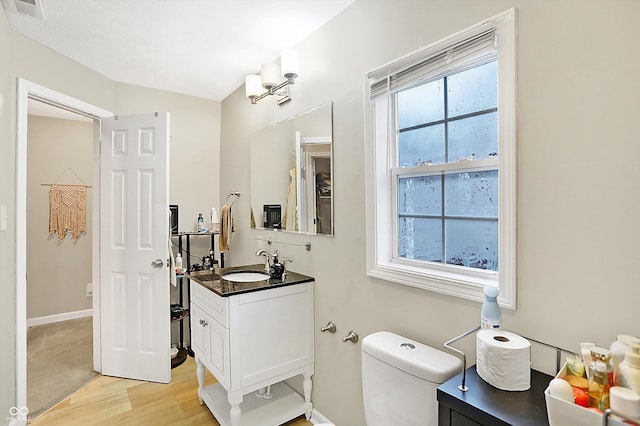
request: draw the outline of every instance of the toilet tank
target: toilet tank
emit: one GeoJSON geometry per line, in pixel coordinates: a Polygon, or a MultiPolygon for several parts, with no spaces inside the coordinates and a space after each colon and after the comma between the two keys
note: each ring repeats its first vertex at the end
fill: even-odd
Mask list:
{"type": "Polygon", "coordinates": [[[362,378],[364,409],[367,426],[437,426],[437,409],[436,390],[439,385],[461,372],[462,364],[460,360],[452,355],[404,337],[385,331],[369,335],[362,340],[362,378]]]}

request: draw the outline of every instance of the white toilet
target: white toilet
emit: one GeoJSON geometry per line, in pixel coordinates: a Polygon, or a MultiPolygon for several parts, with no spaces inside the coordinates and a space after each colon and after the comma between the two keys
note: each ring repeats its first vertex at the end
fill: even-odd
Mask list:
{"type": "Polygon", "coordinates": [[[455,356],[398,335],[388,332],[378,332],[365,337],[362,342],[362,382],[365,418],[367,426],[436,426],[438,421],[436,389],[439,385],[461,372],[462,362],[455,356]]]}

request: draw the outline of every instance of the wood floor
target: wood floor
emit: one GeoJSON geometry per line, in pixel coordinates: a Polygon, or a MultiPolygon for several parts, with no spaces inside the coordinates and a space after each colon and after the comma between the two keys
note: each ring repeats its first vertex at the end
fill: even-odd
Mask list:
{"type": "MultiPolygon", "coordinates": [[[[162,384],[115,378],[106,376],[98,376],[85,386],[29,424],[33,426],[116,425],[151,425],[155,426],[178,425],[190,426],[207,425],[219,426],[219,424],[205,405],[200,406],[197,394],[196,364],[193,358],[188,357],[184,364],[172,370],[172,381],[168,384],[162,384]]],[[[302,417],[285,424],[289,426],[302,426],[313,425],[302,417]]],[[[208,385],[216,382],[214,377],[207,372],[204,384],[208,385]]]]}

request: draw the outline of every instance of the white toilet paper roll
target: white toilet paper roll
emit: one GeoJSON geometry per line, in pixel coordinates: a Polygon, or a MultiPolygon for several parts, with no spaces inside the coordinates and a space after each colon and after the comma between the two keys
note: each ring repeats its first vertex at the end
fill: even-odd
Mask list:
{"type": "Polygon", "coordinates": [[[510,332],[500,330],[482,329],[477,334],[477,362],[476,367],[478,375],[488,383],[499,389],[509,391],[522,391],[530,389],[530,342],[522,337],[510,332]]]}

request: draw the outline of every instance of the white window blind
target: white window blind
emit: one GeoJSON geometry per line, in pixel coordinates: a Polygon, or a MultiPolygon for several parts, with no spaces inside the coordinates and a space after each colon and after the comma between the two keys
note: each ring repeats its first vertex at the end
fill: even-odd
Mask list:
{"type": "Polygon", "coordinates": [[[388,68],[382,73],[378,72],[370,76],[369,82],[370,88],[370,97],[373,98],[388,92],[393,93],[418,84],[426,80],[436,78],[449,72],[454,68],[453,63],[458,65],[454,69],[462,69],[458,66],[463,63],[465,68],[470,68],[489,59],[497,54],[495,29],[491,28],[461,41],[454,45],[440,50],[436,49],[430,56],[417,61],[409,57],[402,63],[388,68]]]}

